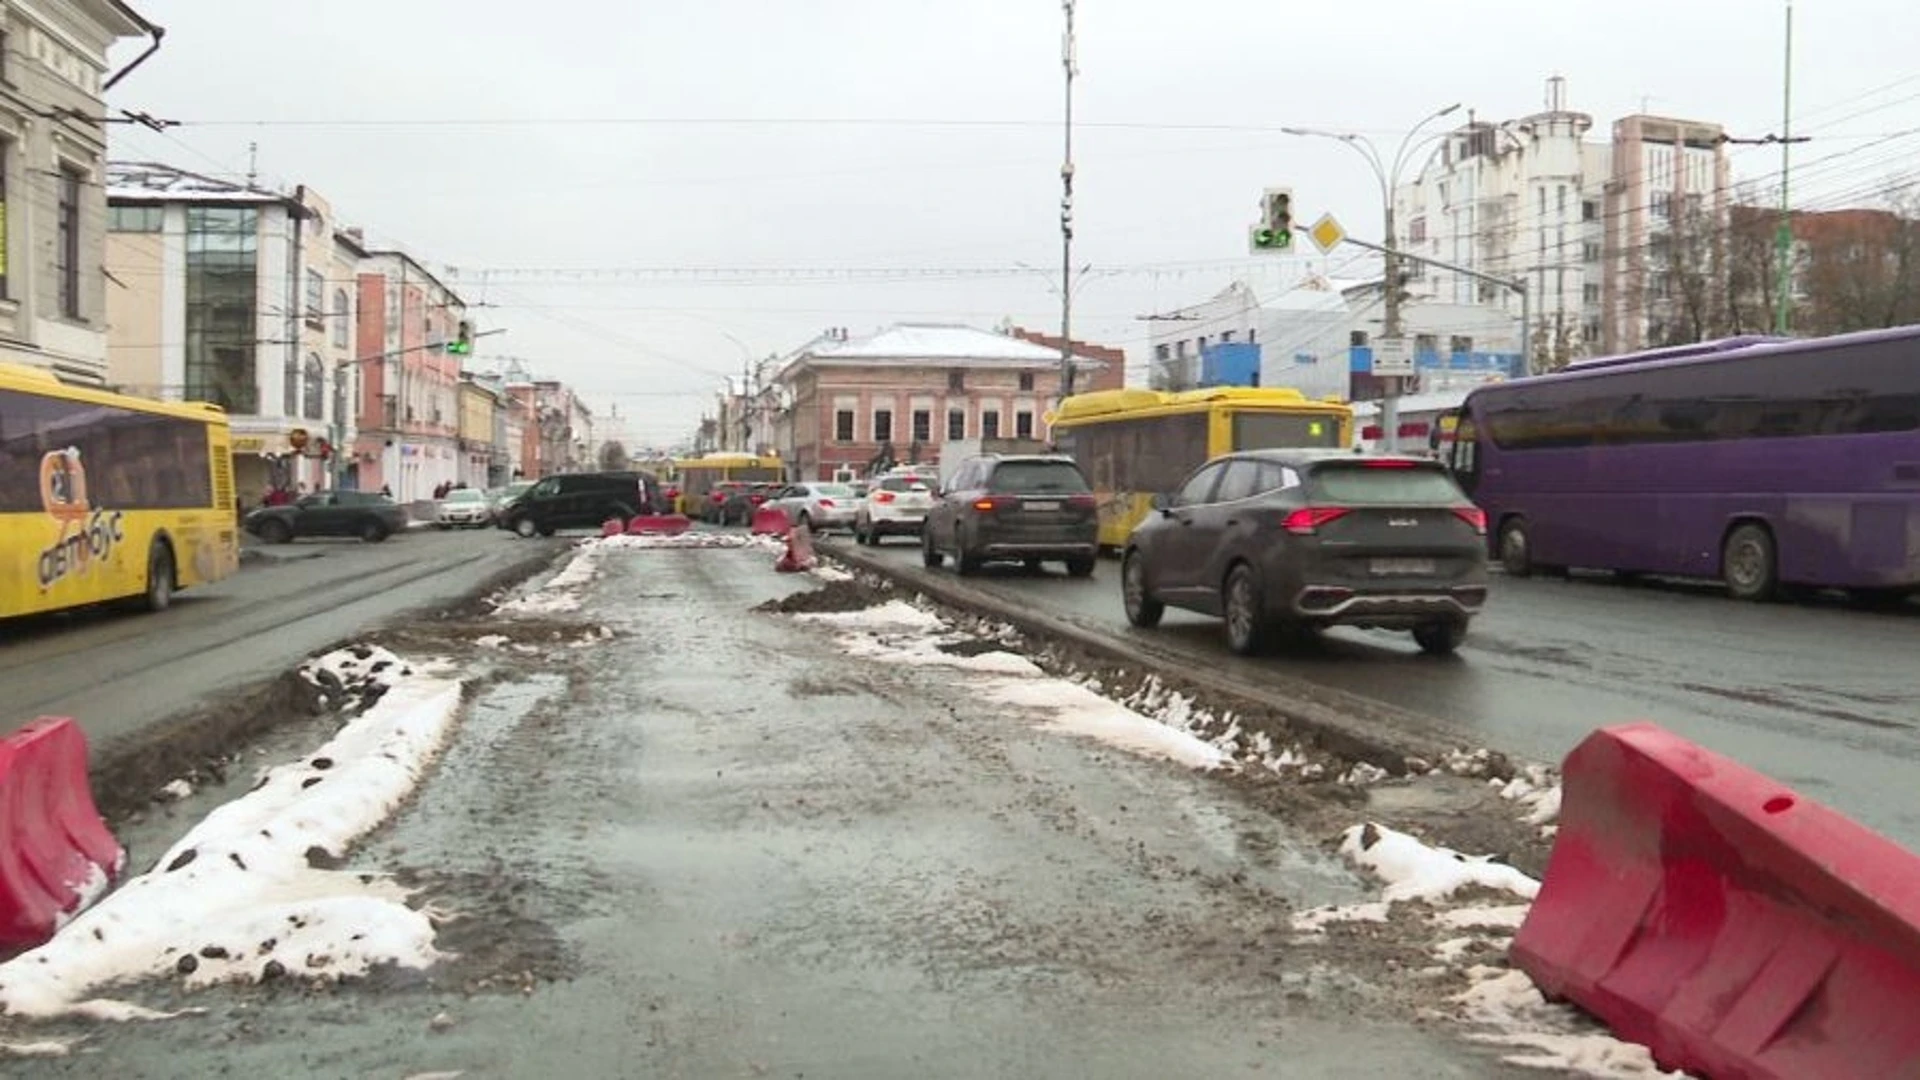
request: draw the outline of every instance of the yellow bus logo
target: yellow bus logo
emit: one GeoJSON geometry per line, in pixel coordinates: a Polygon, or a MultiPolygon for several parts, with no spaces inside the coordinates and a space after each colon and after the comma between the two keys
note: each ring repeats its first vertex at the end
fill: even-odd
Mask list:
{"type": "Polygon", "coordinates": [[[85,573],[97,562],[106,562],[117,543],[123,540],[123,513],[92,508],[88,492],[85,468],[78,448],[70,447],[43,455],[40,470],[41,495],[44,511],[58,523],[59,531],[53,544],[41,551],[37,559],[38,583],[43,592],[69,576],[85,573]]]}

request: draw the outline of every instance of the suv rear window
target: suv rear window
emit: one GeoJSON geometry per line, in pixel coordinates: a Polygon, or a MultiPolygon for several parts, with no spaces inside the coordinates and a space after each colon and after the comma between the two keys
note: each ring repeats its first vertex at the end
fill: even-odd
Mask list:
{"type": "Polygon", "coordinates": [[[1403,467],[1379,467],[1356,463],[1325,464],[1312,471],[1311,478],[1319,498],[1331,503],[1354,505],[1427,504],[1466,502],[1465,497],[1450,476],[1437,465],[1419,464],[1403,467]]]}
{"type": "Polygon", "coordinates": [[[993,470],[987,489],[995,493],[1061,493],[1076,494],[1089,492],[1090,488],[1083,474],[1075,464],[1065,461],[1010,461],[1000,463],[993,470]]]}
{"type": "Polygon", "coordinates": [[[888,477],[878,481],[875,487],[879,490],[895,492],[904,492],[919,488],[923,489],[930,488],[931,484],[925,478],[901,476],[902,477],[888,477]]]}

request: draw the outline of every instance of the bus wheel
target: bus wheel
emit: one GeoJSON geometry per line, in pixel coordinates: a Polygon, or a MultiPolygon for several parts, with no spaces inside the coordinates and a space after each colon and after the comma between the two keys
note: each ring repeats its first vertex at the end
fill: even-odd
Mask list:
{"type": "Polygon", "coordinates": [[[1739,525],[1730,532],[1723,547],[1722,564],[1723,579],[1731,595],[1738,600],[1765,601],[1773,595],[1777,582],[1777,566],[1775,544],[1770,532],[1762,525],[1750,522],[1739,525]]]}
{"type": "Polygon", "coordinates": [[[1508,575],[1518,578],[1525,578],[1531,576],[1533,569],[1530,540],[1525,519],[1520,517],[1514,517],[1507,520],[1501,527],[1499,535],[1499,555],[1502,566],[1508,575]]]}
{"type": "Polygon", "coordinates": [[[175,586],[174,562],[171,549],[164,541],[156,539],[153,543],[150,552],[144,601],[146,609],[153,612],[163,611],[170,606],[175,586]]]}

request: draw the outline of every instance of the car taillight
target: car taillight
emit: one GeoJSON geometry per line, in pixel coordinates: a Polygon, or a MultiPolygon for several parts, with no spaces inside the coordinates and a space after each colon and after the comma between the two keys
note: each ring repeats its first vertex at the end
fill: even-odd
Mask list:
{"type": "Polygon", "coordinates": [[[833,508],[835,504],[833,500],[829,498],[821,498],[819,501],[819,506],[824,509],[833,508]]]}
{"type": "Polygon", "coordinates": [[[1473,528],[1479,535],[1485,535],[1487,531],[1487,519],[1485,511],[1477,507],[1470,506],[1454,508],[1453,513],[1473,528]]]}
{"type": "Polygon", "coordinates": [[[1364,459],[1361,463],[1363,467],[1374,468],[1397,469],[1415,468],[1419,463],[1413,460],[1401,459],[1364,459]]]}
{"type": "Polygon", "coordinates": [[[1067,501],[1067,506],[1078,509],[1097,509],[1097,498],[1091,494],[1078,494],[1070,497],[1067,501]]]}
{"type": "Polygon", "coordinates": [[[767,496],[763,494],[756,494],[749,496],[751,504],[758,506],[766,501],[767,496]]]}
{"type": "Polygon", "coordinates": [[[1287,532],[1297,535],[1313,535],[1318,528],[1347,515],[1351,512],[1347,508],[1325,507],[1308,507],[1295,510],[1288,514],[1283,521],[1283,527],[1287,532]]]}
{"type": "Polygon", "coordinates": [[[895,500],[895,496],[893,492],[887,491],[884,491],[873,494],[873,501],[880,504],[890,504],[895,500]]]}
{"type": "Polygon", "coordinates": [[[982,512],[996,512],[1006,507],[1013,505],[1015,501],[1011,496],[991,496],[977,500],[971,504],[974,510],[982,512]]]}

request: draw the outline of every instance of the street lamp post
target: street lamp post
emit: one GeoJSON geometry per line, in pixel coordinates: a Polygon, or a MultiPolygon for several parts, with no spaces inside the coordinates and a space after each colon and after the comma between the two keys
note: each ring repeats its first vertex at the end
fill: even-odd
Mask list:
{"type": "Polygon", "coordinates": [[[1073,257],[1072,248],[1073,234],[1072,219],[1074,166],[1072,152],[1073,110],[1073,87],[1077,71],[1076,42],[1074,28],[1075,0],[1063,0],[1065,23],[1062,48],[1064,83],[1062,194],[1060,223],[1062,238],[1061,267],[1061,349],[1060,396],[1063,401],[1074,393],[1075,373],[1072,348],[1072,289],[1070,285],[1073,257]]]}
{"type": "MultiPolygon", "coordinates": [[[[1384,322],[1382,342],[1401,342],[1401,325],[1398,251],[1394,199],[1401,173],[1420,133],[1428,124],[1452,114],[1462,106],[1454,103],[1425,117],[1406,133],[1390,161],[1384,158],[1372,140],[1362,135],[1292,127],[1284,128],[1284,132],[1291,135],[1331,138],[1353,148],[1362,155],[1372,169],[1380,186],[1383,205],[1384,322]]],[[[1402,392],[1402,377],[1395,375],[1387,378],[1381,412],[1381,424],[1385,450],[1398,450],[1398,400],[1402,392]]]]}

